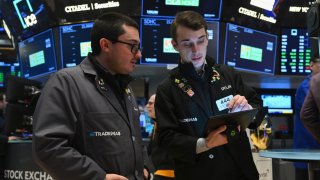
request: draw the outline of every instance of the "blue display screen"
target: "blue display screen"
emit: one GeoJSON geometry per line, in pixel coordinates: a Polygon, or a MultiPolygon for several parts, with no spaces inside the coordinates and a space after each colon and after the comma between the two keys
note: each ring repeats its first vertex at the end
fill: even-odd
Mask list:
{"type": "Polygon", "coordinates": [[[40,76],[46,74],[54,72],[57,70],[55,51],[52,30],[48,28],[48,30],[33,36],[23,41],[18,44],[19,48],[19,56],[21,65],[22,73],[23,78],[32,78],[40,76]]]}
{"type": "Polygon", "coordinates": [[[234,67],[238,69],[260,73],[273,74],[275,73],[275,64],[277,45],[277,36],[252,29],[228,23],[226,27],[225,53],[224,60],[226,65],[234,67]]]}
{"type": "Polygon", "coordinates": [[[90,33],[93,26],[93,21],[88,23],[77,24],[61,26],[60,29],[60,40],[62,68],[68,67],[72,67],[77,65],[87,56],[88,52],[91,52],[91,46],[90,33]]]}
{"type": "Polygon", "coordinates": [[[263,101],[263,106],[268,108],[269,113],[274,114],[292,114],[293,112],[292,100],[292,96],[290,95],[286,95],[268,94],[261,94],[261,98],[263,101]]]}
{"type": "Polygon", "coordinates": [[[180,11],[192,10],[200,13],[204,18],[212,20],[217,20],[220,18],[221,4],[221,0],[207,1],[209,0],[178,0],[180,1],[172,0],[142,0],[141,10],[142,12],[142,16],[171,18],[175,17],[176,13],[180,11]]]}

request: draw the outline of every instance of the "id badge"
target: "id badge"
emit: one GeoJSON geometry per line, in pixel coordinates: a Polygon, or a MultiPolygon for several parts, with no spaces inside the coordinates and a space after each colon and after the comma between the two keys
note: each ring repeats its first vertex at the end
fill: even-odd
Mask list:
{"type": "Polygon", "coordinates": [[[223,111],[223,110],[227,109],[227,104],[233,97],[233,95],[228,95],[230,96],[227,96],[216,101],[216,105],[217,105],[219,111],[223,111]]]}

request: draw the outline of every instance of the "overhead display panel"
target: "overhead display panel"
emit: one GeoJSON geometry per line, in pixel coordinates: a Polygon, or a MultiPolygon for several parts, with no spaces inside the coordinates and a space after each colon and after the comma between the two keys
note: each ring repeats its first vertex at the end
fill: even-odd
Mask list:
{"type": "Polygon", "coordinates": [[[129,16],[140,16],[141,8],[141,0],[114,0],[110,1],[102,0],[57,0],[52,1],[50,0],[46,0],[49,5],[55,12],[59,20],[59,24],[63,24],[73,22],[90,21],[95,19],[99,16],[106,12],[112,11],[113,12],[117,12],[125,14],[129,16]]]}
{"type": "Polygon", "coordinates": [[[48,28],[53,26],[57,24],[57,20],[54,14],[48,6],[44,0],[0,0],[0,10],[5,21],[11,32],[13,36],[15,36],[18,41],[23,40],[48,28]]]}
{"type": "Polygon", "coordinates": [[[33,78],[47,74],[55,72],[57,70],[56,59],[52,30],[49,29],[29,38],[23,41],[18,44],[19,56],[22,72],[24,78],[33,78]]]}
{"type": "Polygon", "coordinates": [[[205,0],[155,0],[142,0],[142,16],[160,17],[173,18],[177,12],[182,11],[188,10],[192,10],[198,12],[203,15],[204,18],[214,20],[218,20],[220,16],[221,2],[221,0],[215,0],[211,1],[205,0]]]}
{"type": "Polygon", "coordinates": [[[312,51],[312,43],[315,44],[317,43],[317,40],[309,38],[308,34],[306,29],[288,28],[283,28],[281,32],[281,45],[280,52],[281,50],[279,68],[279,74],[284,75],[306,75],[311,73],[310,64],[311,57],[313,56],[312,51]]]}
{"type": "Polygon", "coordinates": [[[225,64],[242,70],[260,73],[270,74],[274,74],[277,45],[277,36],[275,35],[240,26],[233,24],[228,23],[226,29],[225,52],[225,64]]]}
{"type": "Polygon", "coordinates": [[[278,33],[281,21],[283,14],[287,12],[288,7],[286,1],[290,0],[233,0],[231,1],[224,1],[222,7],[221,20],[234,23],[248,27],[266,32],[274,33],[278,33]]]}
{"type": "Polygon", "coordinates": [[[62,68],[71,67],[78,65],[88,54],[91,50],[91,44],[90,33],[93,26],[93,22],[89,22],[85,23],[75,24],[60,26],[60,40],[61,56],[61,60],[62,68]]]}
{"type": "Polygon", "coordinates": [[[303,28],[307,27],[306,26],[307,19],[306,15],[309,8],[315,1],[316,0],[287,0],[287,7],[288,5],[287,11],[284,15],[281,25],[284,27],[303,28]]]}

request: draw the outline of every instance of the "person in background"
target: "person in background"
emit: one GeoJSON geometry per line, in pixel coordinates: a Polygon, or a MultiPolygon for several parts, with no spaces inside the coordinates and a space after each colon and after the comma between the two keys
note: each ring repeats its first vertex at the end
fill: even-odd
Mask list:
{"type": "Polygon", "coordinates": [[[172,44],[175,50],[179,52],[180,57],[178,67],[171,70],[169,78],[160,84],[157,89],[155,104],[155,111],[157,119],[157,130],[160,147],[164,147],[174,159],[174,170],[175,178],[179,180],[211,179],[246,180],[259,180],[259,175],[253,160],[249,142],[246,132],[235,127],[231,128],[224,125],[210,132],[204,132],[205,126],[207,121],[210,116],[252,109],[253,107],[258,108],[262,106],[262,102],[254,90],[243,82],[240,74],[232,68],[222,65],[215,64],[215,61],[206,55],[208,43],[207,23],[199,13],[192,11],[184,11],[177,14],[171,26],[172,44]],[[226,131],[233,131],[227,137],[226,131]]]}
{"type": "Polygon", "coordinates": [[[7,143],[9,139],[6,134],[5,131],[5,122],[4,115],[5,107],[7,102],[5,100],[5,95],[2,93],[0,93],[0,178],[1,180],[4,176],[4,165],[5,159],[4,161],[5,150],[5,146],[7,143]]]}
{"type": "Polygon", "coordinates": [[[174,167],[173,160],[168,154],[164,148],[160,147],[159,147],[158,143],[157,126],[157,122],[155,114],[154,104],[156,96],[154,93],[149,99],[147,104],[146,107],[148,111],[148,116],[152,118],[154,121],[154,128],[151,137],[151,142],[150,146],[151,156],[152,161],[155,168],[155,171],[153,180],[174,180],[174,167]]]}
{"type": "Polygon", "coordinates": [[[116,180],[142,180],[148,178],[148,173],[144,167],[144,161],[142,147],[142,141],[139,120],[139,110],[131,88],[128,84],[132,79],[129,74],[135,69],[136,62],[141,58],[140,41],[137,23],[132,19],[122,14],[109,12],[96,19],[91,31],[91,42],[92,52],[76,67],[63,69],[54,74],[46,84],[42,91],[35,110],[33,125],[33,155],[37,164],[55,179],[62,179],[91,180],[95,179],[116,180]]]}
{"type": "MultiPolygon", "coordinates": [[[[319,143],[314,139],[310,133],[304,126],[300,118],[300,114],[302,106],[305,100],[305,98],[309,90],[309,85],[311,77],[320,72],[320,60],[318,57],[314,57],[311,59],[310,66],[311,74],[306,77],[298,87],[296,91],[295,100],[295,104],[294,127],[293,137],[294,143],[294,148],[299,149],[319,149],[320,147],[320,143],[319,143]]],[[[295,169],[295,179],[298,180],[303,180],[308,179],[308,167],[307,163],[300,162],[296,162],[294,163],[295,169]]]]}
{"type": "Polygon", "coordinates": [[[309,91],[307,95],[301,110],[300,117],[304,125],[319,144],[320,142],[320,92],[320,73],[317,73],[319,74],[313,76],[310,81],[310,86],[309,91]]]}
{"type": "Polygon", "coordinates": [[[7,103],[5,94],[1,93],[0,94],[0,178],[1,180],[4,176],[4,172],[5,154],[5,150],[6,144],[11,140],[15,140],[19,138],[15,136],[7,136],[7,134],[5,128],[5,120],[4,116],[7,103]]]}

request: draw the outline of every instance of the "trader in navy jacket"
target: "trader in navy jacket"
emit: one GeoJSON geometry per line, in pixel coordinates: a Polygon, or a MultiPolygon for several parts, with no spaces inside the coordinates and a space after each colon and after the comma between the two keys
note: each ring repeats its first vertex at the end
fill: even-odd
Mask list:
{"type": "Polygon", "coordinates": [[[172,70],[169,78],[164,81],[157,89],[155,107],[156,116],[158,121],[158,135],[160,147],[165,147],[174,160],[174,169],[176,180],[216,179],[219,180],[258,180],[259,176],[253,160],[248,138],[245,131],[233,127],[229,137],[226,135],[225,131],[229,132],[230,128],[224,125],[210,132],[204,132],[206,122],[210,116],[232,112],[248,110],[254,107],[260,107],[262,103],[253,89],[246,85],[243,81],[239,73],[232,68],[225,66],[215,64],[214,60],[206,56],[208,42],[207,23],[199,13],[191,11],[178,12],[171,26],[172,42],[173,47],[179,52],[180,56],[178,67],[172,70]]]}

